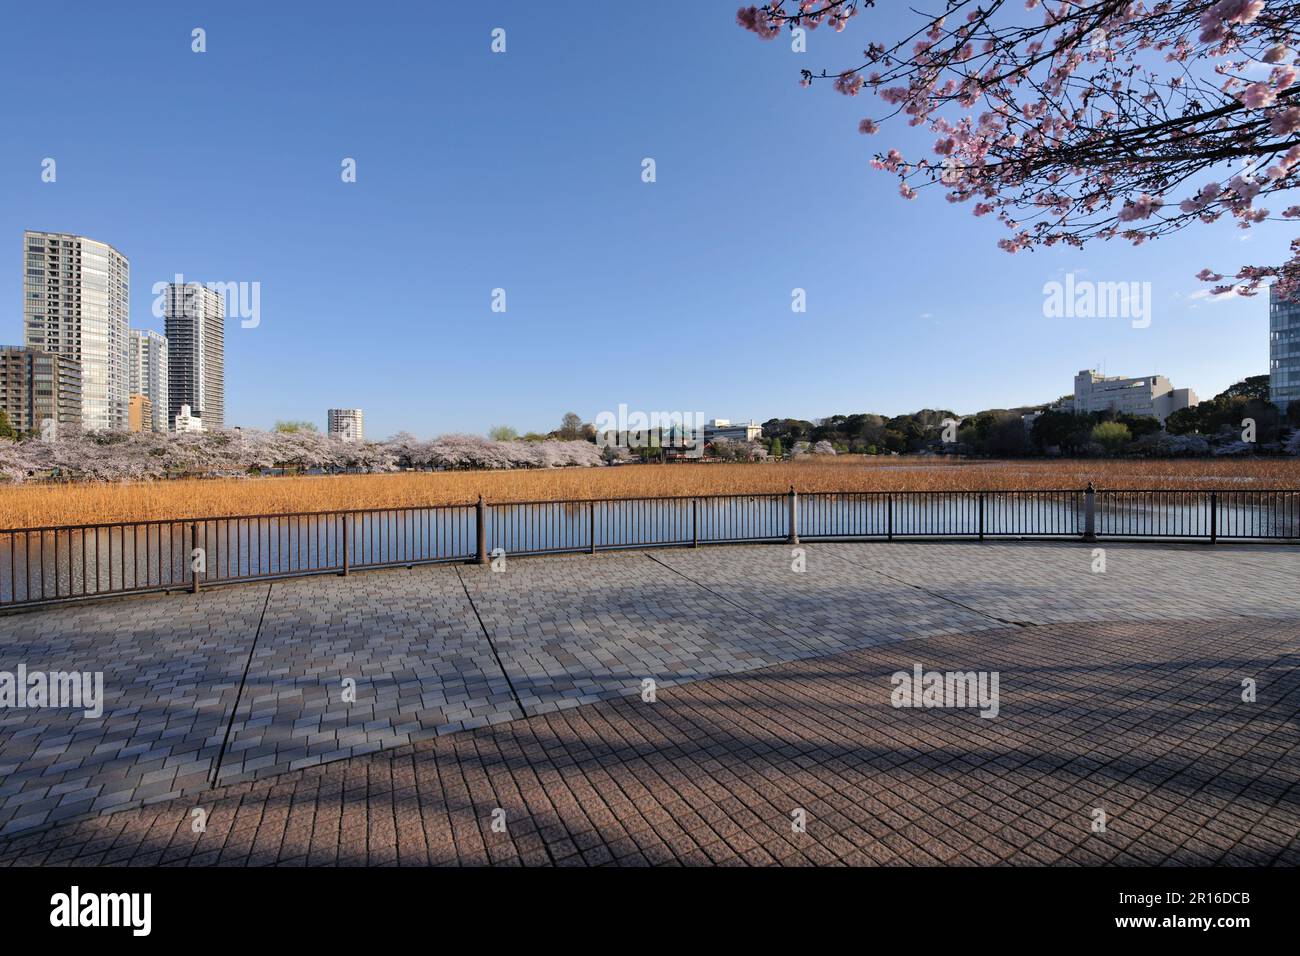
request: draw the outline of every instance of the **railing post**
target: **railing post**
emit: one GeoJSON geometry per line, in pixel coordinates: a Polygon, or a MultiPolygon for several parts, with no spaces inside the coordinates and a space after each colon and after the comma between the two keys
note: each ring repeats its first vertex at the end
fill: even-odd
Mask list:
{"type": "Polygon", "coordinates": [[[788,496],[789,522],[789,532],[788,543],[793,546],[799,545],[798,530],[798,518],[797,495],[794,487],[792,484],[788,496]]]}
{"type": "Polygon", "coordinates": [[[485,508],[483,496],[481,495],[477,499],[476,511],[477,553],[476,563],[482,565],[487,564],[487,550],[486,531],[485,508]]]}
{"type": "Polygon", "coordinates": [[[1095,488],[1090,480],[1085,491],[1085,528],[1083,542],[1093,542],[1097,540],[1095,532],[1095,488]]]}
{"type": "Polygon", "coordinates": [[[1213,545],[1217,543],[1217,492],[1212,491],[1210,494],[1210,543],[1213,545]]]}
{"type": "Polygon", "coordinates": [[[342,517],[342,534],[341,538],[342,560],[342,576],[348,576],[350,572],[350,516],[345,513],[342,517]]]}
{"type": "Polygon", "coordinates": [[[590,542],[590,554],[597,554],[596,537],[595,508],[595,503],[593,500],[589,505],[590,542]]]}
{"type": "Polygon", "coordinates": [[[692,548],[699,548],[698,529],[698,499],[692,499],[692,548]]]}
{"type": "Polygon", "coordinates": [[[978,519],[979,523],[978,530],[979,541],[983,541],[985,536],[985,495],[982,491],[979,496],[978,505],[978,519]]]}
{"type": "MultiPolygon", "coordinates": [[[[190,522],[190,559],[192,572],[191,573],[191,589],[192,593],[199,593],[200,589],[200,576],[194,561],[194,553],[197,548],[197,522],[190,522]]],[[[125,575],[123,581],[125,587],[125,575]]]]}
{"type": "Polygon", "coordinates": [[[892,493],[887,495],[887,540],[892,541],[894,536],[893,531],[894,518],[893,497],[892,493]]]}

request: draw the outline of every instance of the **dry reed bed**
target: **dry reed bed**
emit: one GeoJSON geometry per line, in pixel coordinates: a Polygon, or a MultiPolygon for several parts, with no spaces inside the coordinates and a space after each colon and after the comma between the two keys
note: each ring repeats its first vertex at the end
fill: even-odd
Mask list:
{"type": "Polygon", "coordinates": [[[1235,489],[1300,488],[1300,462],[1290,460],[1068,461],[971,461],[845,457],[770,464],[700,464],[634,465],[610,468],[519,471],[415,473],[240,479],[185,480],[124,484],[33,484],[0,488],[0,528],[245,514],[265,514],[361,508],[395,508],[472,502],[481,494],[491,501],[680,496],[786,492],[792,484],[800,491],[916,491],[1074,489],[1093,481],[1098,488],[1235,489]]]}

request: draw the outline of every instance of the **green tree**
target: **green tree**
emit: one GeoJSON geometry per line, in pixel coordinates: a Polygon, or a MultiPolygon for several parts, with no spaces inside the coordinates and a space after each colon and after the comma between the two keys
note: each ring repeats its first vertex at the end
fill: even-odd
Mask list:
{"type": "Polygon", "coordinates": [[[506,425],[498,425],[492,427],[489,431],[489,437],[495,441],[502,442],[509,442],[518,440],[518,434],[516,430],[510,426],[506,425]]]}
{"type": "Polygon", "coordinates": [[[1133,438],[1140,438],[1146,435],[1159,432],[1161,427],[1158,419],[1152,416],[1139,416],[1124,414],[1116,415],[1115,420],[1127,426],[1133,438]]]}
{"type": "Polygon", "coordinates": [[[906,434],[892,428],[886,428],[883,434],[883,445],[887,451],[902,453],[906,451],[908,439],[906,434]]]}
{"type": "Polygon", "coordinates": [[[1241,416],[1231,424],[1234,429],[1240,430],[1242,421],[1248,417],[1256,422],[1256,441],[1260,443],[1271,443],[1279,438],[1280,427],[1284,420],[1277,407],[1265,399],[1252,398],[1246,401],[1241,409],[1241,416]]]}
{"type": "Polygon", "coordinates": [[[1078,427],[1078,420],[1074,414],[1062,411],[1047,410],[1034,421],[1032,428],[1032,439],[1040,450],[1045,451],[1049,448],[1058,447],[1067,452],[1069,440],[1078,427]]]}
{"type": "Polygon", "coordinates": [[[274,427],[274,431],[282,433],[313,432],[317,432],[318,428],[314,423],[303,420],[280,420],[275,423],[274,427]]]}
{"type": "Polygon", "coordinates": [[[1091,433],[1092,440],[1103,447],[1108,453],[1113,454],[1122,449],[1131,439],[1132,435],[1127,425],[1119,422],[1101,422],[1094,426],[1091,433]]]}
{"type": "Polygon", "coordinates": [[[1214,397],[1195,406],[1174,412],[1166,419],[1165,428],[1171,434],[1198,434],[1209,437],[1240,431],[1244,418],[1254,418],[1257,423],[1259,441],[1264,442],[1275,440],[1282,419],[1280,411],[1268,400],[1268,374],[1249,377],[1236,383],[1214,397]]]}
{"type": "Polygon", "coordinates": [[[1199,432],[1201,421],[1201,415],[1196,406],[1176,410],[1165,419],[1165,430],[1172,435],[1181,435],[1199,432]]]}
{"type": "Polygon", "coordinates": [[[561,426],[558,432],[558,437],[564,440],[579,440],[583,438],[583,423],[580,417],[572,411],[563,415],[561,426]]]}
{"type": "Polygon", "coordinates": [[[771,456],[779,459],[783,457],[783,446],[779,437],[772,440],[770,451],[771,456]]]}
{"type": "Polygon", "coordinates": [[[1215,399],[1242,397],[1246,399],[1253,399],[1263,402],[1268,402],[1270,397],[1270,377],[1267,373],[1248,377],[1232,385],[1215,399]]]}
{"type": "Polygon", "coordinates": [[[4,410],[0,409],[0,438],[17,439],[17,434],[4,410]]]}

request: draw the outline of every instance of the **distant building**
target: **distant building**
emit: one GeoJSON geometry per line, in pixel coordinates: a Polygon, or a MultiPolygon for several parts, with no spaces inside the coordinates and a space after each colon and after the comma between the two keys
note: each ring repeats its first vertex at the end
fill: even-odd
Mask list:
{"type": "Polygon", "coordinates": [[[717,438],[743,442],[750,442],[758,440],[762,433],[762,426],[751,421],[747,423],[733,423],[725,419],[714,419],[704,425],[704,441],[710,442],[717,438]]]}
{"type": "Polygon", "coordinates": [[[174,422],[182,406],[189,406],[192,416],[201,420],[206,431],[224,427],[224,300],[217,292],[199,283],[169,283],[165,293],[165,329],[168,346],[169,406],[168,415],[174,422]]]}
{"type": "Polygon", "coordinates": [[[137,393],[130,396],[128,404],[128,431],[133,432],[154,431],[153,423],[154,417],[154,411],[151,399],[146,395],[137,393]]]}
{"type": "Polygon", "coordinates": [[[1134,378],[1101,376],[1094,370],[1082,370],[1076,376],[1074,382],[1074,413],[1079,414],[1112,410],[1116,413],[1157,418],[1163,425],[1169,415],[1178,410],[1197,405],[1200,401],[1190,388],[1174,389],[1167,378],[1157,375],[1134,378]]]}
{"type": "Polygon", "coordinates": [[[180,406],[174,421],[174,432],[179,433],[194,433],[206,431],[203,420],[191,414],[191,409],[188,403],[180,406]]]}
{"type": "Polygon", "coordinates": [[[81,424],[88,430],[125,430],[129,389],[129,261],[107,243],[71,234],[27,230],[24,234],[24,345],[30,348],[67,356],[80,364],[81,424]]]}
{"type": "Polygon", "coordinates": [[[1270,289],[1270,401],[1285,413],[1290,402],[1300,397],[1300,297],[1289,301],[1277,298],[1273,285],[1270,289]]]}
{"type": "Polygon", "coordinates": [[[327,430],[329,435],[336,436],[352,441],[364,441],[364,419],[363,410],[358,408],[351,409],[328,409],[327,414],[327,430]]]}
{"type": "Polygon", "coordinates": [[[130,392],[132,396],[140,395],[148,399],[151,409],[151,418],[142,430],[131,426],[131,431],[148,430],[164,432],[168,430],[169,392],[168,340],[156,331],[132,329],[130,333],[130,351],[129,372],[130,392]]]}
{"type": "Polygon", "coordinates": [[[81,368],[70,355],[14,346],[0,348],[0,404],[14,429],[21,434],[41,433],[43,421],[53,421],[58,426],[80,426],[82,422],[81,368]]]}

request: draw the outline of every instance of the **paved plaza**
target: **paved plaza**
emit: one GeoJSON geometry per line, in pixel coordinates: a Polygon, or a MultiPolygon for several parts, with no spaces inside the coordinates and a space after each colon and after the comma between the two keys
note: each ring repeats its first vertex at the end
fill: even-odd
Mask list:
{"type": "Polygon", "coordinates": [[[506,560],[505,570],[453,565],[281,581],[47,609],[0,616],[0,669],[103,671],[106,697],[102,720],[55,709],[0,710],[0,862],[13,863],[994,863],[1300,863],[1300,672],[1300,547],[1104,544],[1104,573],[1089,545],[1021,543],[807,543],[801,573],[788,546],[737,546],[506,560]],[[999,673],[1000,714],[987,720],[974,710],[893,708],[890,675],[914,667],[999,673]],[[207,832],[192,832],[193,809],[207,813],[207,832]],[[1256,701],[1242,701],[1243,680],[1254,681],[1256,701]]]}

